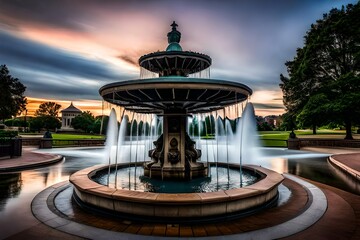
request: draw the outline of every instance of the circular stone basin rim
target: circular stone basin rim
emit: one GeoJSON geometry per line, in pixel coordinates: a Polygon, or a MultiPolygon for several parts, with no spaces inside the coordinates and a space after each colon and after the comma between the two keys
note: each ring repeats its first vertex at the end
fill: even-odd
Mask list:
{"type": "Polygon", "coordinates": [[[133,215],[152,217],[179,218],[218,216],[235,213],[262,206],[269,202],[277,196],[278,192],[277,187],[284,179],[282,175],[273,171],[259,166],[247,165],[242,167],[255,171],[259,174],[264,176],[262,179],[251,185],[245,187],[215,192],[199,193],[162,193],[144,192],[111,188],[97,183],[90,179],[96,172],[109,167],[106,165],[99,165],[81,170],[70,176],[70,181],[74,186],[74,194],[84,203],[111,211],[133,215]]]}

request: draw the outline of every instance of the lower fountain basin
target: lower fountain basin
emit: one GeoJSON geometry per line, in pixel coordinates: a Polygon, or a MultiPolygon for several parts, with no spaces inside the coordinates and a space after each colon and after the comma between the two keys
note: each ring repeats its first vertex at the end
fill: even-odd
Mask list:
{"type": "Polygon", "coordinates": [[[260,180],[253,184],[245,187],[213,192],[197,193],[158,193],[137,191],[111,188],[95,182],[91,179],[96,173],[109,167],[106,165],[99,165],[81,170],[71,175],[70,180],[74,187],[74,197],[79,202],[85,205],[124,215],[146,218],[151,218],[154,222],[158,219],[172,219],[176,221],[181,221],[181,219],[199,219],[217,216],[228,216],[262,207],[268,204],[276,198],[278,194],[278,185],[283,181],[284,177],[280,174],[268,169],[257,166],[248,165],[242,167],[255,172],[261,176],[260,180]]]}
{"type": "Polygon", "coordinates": [[[160,193],[186,193],[215,192],[221,190],[226,190],[243,187],[250,185],[261,179],[261,175],[247,169],[242,169],[241,184],[240,183],[240,171],[239,167],[230,165],[224,166],[217,166],[213,163],[209,168],[210,172],[208,177],[199,177],[188,180],[168,180],[164,181],[160,179],[147,177],[144,173],[145,171],[142,166],[138,167],[133,165],[125,164],[118,165],[117,169],[112,168],[110,172],[106,169],[97,172],[91,179],[100,184],[108,186],[112,188],[133,190],[138,191],[160,193]]]}

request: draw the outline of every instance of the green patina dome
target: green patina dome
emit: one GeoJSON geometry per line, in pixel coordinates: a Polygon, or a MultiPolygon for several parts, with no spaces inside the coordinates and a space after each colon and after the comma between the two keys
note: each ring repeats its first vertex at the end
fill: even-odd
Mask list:
{"type": "Polygon", "coordinates": [[[179,43],[175,42],[171,42],[173,43],[170,43],[166,49],[166,51],[182,51],[182,48],[179,43]]]}

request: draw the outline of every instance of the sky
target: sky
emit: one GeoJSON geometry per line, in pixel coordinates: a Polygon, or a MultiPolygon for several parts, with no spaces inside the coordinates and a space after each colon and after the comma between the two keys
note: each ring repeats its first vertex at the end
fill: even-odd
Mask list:
{"type": "Polygon", "coordinates": [[[275,0],[271,1],[259,0],[218,1],[212,0],[131,0],[127,1],[119,0],[0,0],[0,64],[6,64],[12,76],[17,77],[27,88],[25,94],[28,99],[28,115],[33,114],[41,102],[52,101],[58,102],[64,110],[72,102],[83,111],[90,110],[96,115],[101,115],[102,101],[98,91],[101,86],[109,83],[139,78],[140,72],[138,61],[140,56],[152,52],[165,50],[167,46],[167,34],[171,29],[170,24],[175,20],[182,35],[180,43],[183,49],[208,54],[212,59],[211,78],[240,82],[250,87],[254,92],[251,98],[257,115],[278,115],[284,112],[279,74],[287,74],[284,63],[294,58],[296,49],[303,46],[303,38],[311,24],[335,7],[358,2],[349,0],[275,0]]]}

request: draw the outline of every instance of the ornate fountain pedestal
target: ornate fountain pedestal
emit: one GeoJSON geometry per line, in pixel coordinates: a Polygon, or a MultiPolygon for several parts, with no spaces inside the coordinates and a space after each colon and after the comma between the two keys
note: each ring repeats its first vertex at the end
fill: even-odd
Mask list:
{"type": "Polygon", "coordinates": [[[206,164],[202,162],[196,162],[201,156],[201,150],[195,149],[195,142],[191,140],[186,131],[187,119],[188,115],[181,113],[181,110],[175,110],[174,113],[170,112],[166,112],[163,116],[163,133],[154,144],[156,148],[149,151],[149,156],[153,160],[144,164],[144,175],[153,178],[179,180],[188,180],[194,178],[207,176],[208,172],[208,168],[206,164]]]}
{"type": "Polygon", "coordinates": [[[117,82],[103,86],[99,91],[105,101],[122,106],[126,109],[139,113],[152,113],[163,117],[163,133],[158,140],[154,142],[155,148],[149,151],[150,162],[144,164],[145,176],[152,178],[178,180],[183,180],[207,176],[208,172],[208,167],[206,163],[197,161],[201,156],[201,151],[195,148],[195,144],[186,133],[187,125],[187,117],[192,114],[216,111],[223,108],[246,100],[253,90],[241,83],[214,79],[189,77],[190,74],[195,74],[208,71],[211,64],[211,58],[204,54],[188,51],[183,51],[180,43],[181,33],[176,29],[178,25],[173,21],[172,29],[167,35],[169,44],[166,51],[160,51],[144,55],[139,58],[139,64],[141,68],[158,75],[158,78],[151,78],[117,82]]]}

